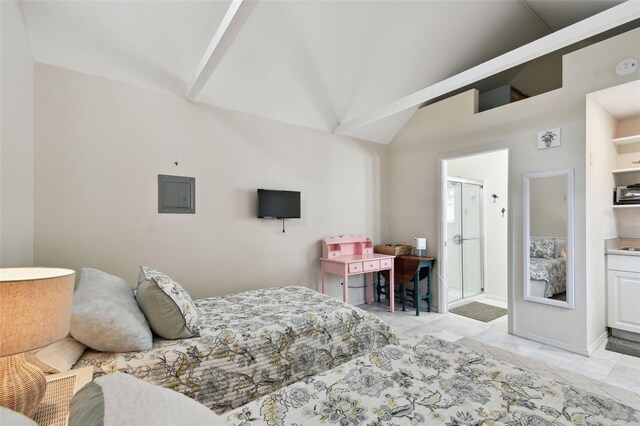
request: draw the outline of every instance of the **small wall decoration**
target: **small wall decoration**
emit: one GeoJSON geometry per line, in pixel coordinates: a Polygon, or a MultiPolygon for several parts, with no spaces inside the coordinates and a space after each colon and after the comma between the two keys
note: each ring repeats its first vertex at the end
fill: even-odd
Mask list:
{"type": "Polygon", "coordinates": [[[561,134],[561,128],[559,127],[557,128],[539,131],[537,135],[537,146],[538,150],[543,149],[558,147],[560,146],[561,134]]]}

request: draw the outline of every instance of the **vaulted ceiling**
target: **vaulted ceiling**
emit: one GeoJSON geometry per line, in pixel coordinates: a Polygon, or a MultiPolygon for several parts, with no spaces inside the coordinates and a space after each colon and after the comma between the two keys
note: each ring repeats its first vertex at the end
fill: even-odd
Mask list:
{"type": "MultiPolygon", "coordinates": [[[[332,132],[336,126],[600,12],[621,3],[617,0],[569,0],[377,1],[302,1],[260,1],[250,12],[197,96],[196,101],[270,118],[293,124],[332,132]]],[[[22,1],[35,61],[99,76],[184,97],[193,80],[206,50],[228,11],[232,1],[22,1]]],[[[349,130],[347,134],[387,144],[416,108],[349,130]]]]}

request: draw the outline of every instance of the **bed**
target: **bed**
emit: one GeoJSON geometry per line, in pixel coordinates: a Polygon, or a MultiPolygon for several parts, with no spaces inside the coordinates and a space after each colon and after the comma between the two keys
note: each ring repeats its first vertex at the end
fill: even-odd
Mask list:
{"type": "Polygon", "coordinates": [[[532,237],[530,249],[530,283],[531,295],[541,297],[550,298],[555,295],[566,291],[566,258],[565,239],[550,237],[532,237]]]}
{"type": "Polygon", "coordinates": [[[559,293],[566,291],[566,259],[562,258],[536,258],[532,257],[530,260],[530,277],[533,289],[536,285],[537,280],[539,290],[533,290],[532,293],[542,293],[532,295],[540,295],[547,298],[559,293]]]}
{"type": "Polygon", "coordinates": [[[95,377],[116,372],[124,372],[149,382],[183,393],[218,413],[223,413],[282,387],[334,367],[396,341],[393,331],[376,316],[305,287],[294,286],[265,289],[203,299],[195,301],[200,320],[200,337],[177,340],[154,339],[152,350],[142,352],[114,353],[87,350],[73,368],[93,366],[95,377]]]}
{"type": "Polygon", "coordinates": [[[636,424],[640,421],[640,403],[637,395],[629,402],[622,403],[602,393],[597,394],[560,381],[517,368],[507,363],[495,360],[452,343],[430,336],[421,336],[406,340],[398,345],[390,345],[296,384],[289,386],[240,408],[218,417],[215,424],[252,425],[268,425],[272,426],[318,424],[365,425],[431,424],[462,425],[497,424],[528,425],[613,425],[636,424]]]}

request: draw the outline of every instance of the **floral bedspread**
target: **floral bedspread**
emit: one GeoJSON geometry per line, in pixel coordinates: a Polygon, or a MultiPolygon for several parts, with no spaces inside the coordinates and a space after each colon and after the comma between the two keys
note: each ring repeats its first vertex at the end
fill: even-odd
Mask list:
{"type": "Polygon", "coordinates": [[[542,280],[548,282],[549,284],[546,289],[544,297],[550,297],[557,293],[562,292],[566,290],[566,259],[562,258],[542,258],[530,257],[530,279],[542,280]]]}
{"type": "Polygon", "coordinates": [[[107,353],[88,350],[73,368],[94,365],[94,377],[119,371],[131,374],[146,381],[178,391],[202,403],[220,414],[302,379],[332,368],[345,362],[397,341],[393,331],[376,316],[310,289],[302,287],[279,287],[196,300],[200,323],[200,337],[178,340],[154,339],[153,348],[149,351],[125,353],[107,353]]]}
{"type": "Polygon", "coordinates": [[[369,425],[409,425],[413,424],[446,425],[626,425],[640,422],[639,408],[622,404],[608,397],[588,392],[487,357],[452,343],[430,336],[407,339],[400,345],[390,345],[299,383],[294,384],[221,416],[219,424],[285,426],[334,424],[342,426],[369,425]]]}

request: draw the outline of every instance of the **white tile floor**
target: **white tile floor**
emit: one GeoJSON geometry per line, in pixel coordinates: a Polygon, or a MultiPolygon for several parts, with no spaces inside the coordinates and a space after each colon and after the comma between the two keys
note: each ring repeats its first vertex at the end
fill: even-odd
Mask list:
{"type": "MultiPolygon", "coordinates": [[[[582,356],[523,338],[508,334],[507,329],[507,316],[485,323],[451,313],[444,314],[421,312],[417,318],[414,309],[409,309],[405,312],[398,310],[392,314],[386,305],[375,303],[371,305],[360,305],[362,309],[374,313],[386,322],[400,335],[430,334],[448,341],[454,342],[465,337],[527,357],[545,362],[553,367],[564,369],[629,390],[640,394],[640,358],[634,357],[605,350],[606,341],[589,357],[582,356]]],[[[486,298],[482,302],[506,308],[506,303],[486,298]]]]}

